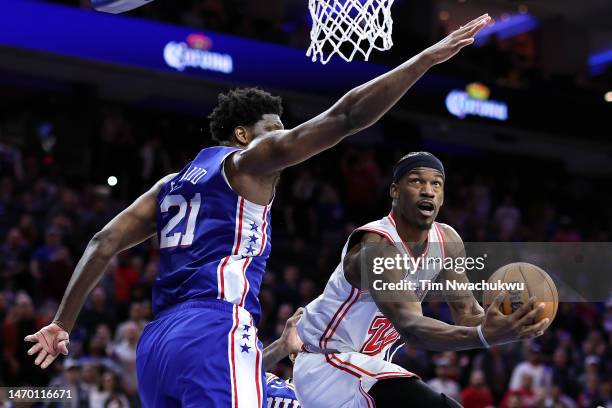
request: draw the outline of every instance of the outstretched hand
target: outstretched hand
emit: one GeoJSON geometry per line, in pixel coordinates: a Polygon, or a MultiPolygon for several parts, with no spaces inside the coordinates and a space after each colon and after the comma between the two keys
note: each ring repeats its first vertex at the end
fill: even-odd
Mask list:
{"type": "Polygon", "coordinates": [[[535,323],[536,316],[545,306],[544,302],[536,305],[536,297],[531,297],[528,302],[524,304],[509,315],[504,315],[500,309],[500,307],[506,295],[502,291],[494,300],[487,310],[485,319],[482,325],[483,334],[488,343],[493,344],[501,344],[528,339],[542,335],[549,322],[548,317],[539,322],[535,323]]]}
{"type": "Polygon", "coordinates": [[[458,53],[463,48],[473,43],[476,35],[485,27],[491,23],[492,19],[488,14],[484,14],[456,30],[440,41],[424,51],[425,54],[432,58],[432,64],[439,64],[446,61],[458,53]]]}
{"type": "Polygon", "coordinates": [[[28,355],[38,354],[35,360],[35,364],[45,369],[55,360],[60,353],[64,355],[68,355],[69,333],[56,324],[52,323],[40,329],[37,333],[25,337],[24,341],[35,343],[28,351],[28,355]]]}

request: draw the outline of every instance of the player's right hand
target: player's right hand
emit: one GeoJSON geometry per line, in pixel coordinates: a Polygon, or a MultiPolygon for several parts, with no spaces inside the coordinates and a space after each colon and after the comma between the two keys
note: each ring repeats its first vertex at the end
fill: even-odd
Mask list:
{"type": "Polygon", "coordinates": [[[37,333],[29,335],[24,338],[25,341],[35,343],[28,351],[28,355],[38,354],[35,360],[35,364],[40,366],[43,369],[47,368],[57,357],[60,353],[64,355],[68,355],[69,333],[56,324],[52,323],[37,331],[37,333]]]}
{"type": "Polygon", "coordinates": [[[536,305],[536,300],[535,296],[530,298],[528,302],[524,304],[508,316],[503,314],[500,307],[507,293],[503,292],[498,294],[486,312],[485,318],[482,324],[482,330],[486,341],[491,345],[502,344],[521,340],[528,339],[542,335],[549,322],[548,317],[537,323],[534,323],[537,315],[545,306],[543,302],[536,305]]]}

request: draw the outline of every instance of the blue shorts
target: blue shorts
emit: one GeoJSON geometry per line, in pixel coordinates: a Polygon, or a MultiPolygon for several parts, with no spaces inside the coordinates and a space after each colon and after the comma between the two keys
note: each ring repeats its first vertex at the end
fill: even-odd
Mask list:
{"type": "Polygon", "coordinates": [[[162,311],[156,319],[145,327],[137,348],[137,369],[139,394],[144,408],[162,407],[263,408],[265,400],[265,373],[262,368],[263,351],[250,315],[244,308],[216,299],[191,300],[162,311]]]}

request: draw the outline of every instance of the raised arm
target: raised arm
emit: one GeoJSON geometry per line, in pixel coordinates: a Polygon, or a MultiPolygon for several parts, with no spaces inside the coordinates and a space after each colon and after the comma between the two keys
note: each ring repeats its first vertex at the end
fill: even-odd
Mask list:
{"type": "Polygon", "coordinates": [[[348,136],[356,133],[372,125],[394,106],[407,91],[433,66],[449,59],[464,47],[474,42],[474,36],[490,22],[490,17],[485,14],[455,31],[439,42],[392,70],[366,83],[351,90],[326,111],[293,129],[273,131],[253,141],[248,148],[233,156],[233,164],[239,172],[263,174],[273,174],[285,168],[299,163],[335,145],[348,136]]]}
{"type": "MultiPolygon", "coordinates": [[[[358,276],[367,276],[362,283],[363,288],[368,290],[382,313],[388,318],[405,341],[418,348],[439,351],[463,350],[484,347],[476,327],[452,325],[422,315],[420,303],[412,290],[374,290],[386,284],[396,284],[404,279],[405,271],[401,269],[389,269],[380,274],[374,274],[374,258],[395,258],[398,252],[395,246],[374,233],[364,235],[361,244],[353,248],[345,266],[348,280],[355,286],[358,276]],[[372,285],[375,280],[380,282],[376,285],[372,285]]],[[[482,327],[482,331],[486,340],[489,345],[505,343],[533,337],[541,334],[547,322],[531,324],[538,312],[537,308],[533,308],[534,298],[510,315],[504,316],[499,309],[505,294],[500,294],[488,309],[482,327]]]]}
{"type": "Polygon", "coordinates": [[[119,214],[91,239],[73,273],[53,322],[34,334],[27,336],[24,340],[35,343],[27,353],[31,355],[38,353],[35,363],[43,368],[49,366],[59,353],[68,354],[69,334],[87,297],[91,291],[99,282],[111,258],[118,253],[140,243],[154,235],[156,231],[156,210],[158,193],[163,183],[170,175],[161,180],[152,188],[141,196],[127,208],[119,214]]]}

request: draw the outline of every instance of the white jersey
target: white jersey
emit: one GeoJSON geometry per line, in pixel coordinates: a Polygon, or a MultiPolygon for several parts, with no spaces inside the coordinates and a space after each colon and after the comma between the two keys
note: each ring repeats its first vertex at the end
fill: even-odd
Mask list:
{"type": "MultiPolygon", "coordinates": [[[[344,260],[352,236],[359,231],[373,232],[382,236],[395,245],[402,255],[412,256],[409,249],[403,243],[397,232],[392,214],[382,219],[367,224],[355,230],[348,239],[343,249],[341,260],[329,280],[322,295],[306,306],[304,313],[297,326],[298,332],[306,351],[314,353],[339,352],[357,352],[383,359],[387,351],[399,336],[393,326],[382,314],[368,292],[354,287],[346,280],[343,267],[344,260]]],[[[437,223],[433,223],[428,233],[427,246],[422,256],[444,259],[444,243],[442,233],[437,223]]],[[[410,279],[435,281],[441,269],[432,267],[421,268],[416,270],[410,279]]],[[[426,291],[418,291],[417,295],[420,301],[426,296],[426,291]]]]}
{"type": "MultiPolygon", "coordinates": [[[[352,233],[343,249],[340,263],[330,278],[323,294],[305,307],[305,311],[298,324],[298,333],[304,344],[303,352],[298,353],[294,368],[294,381],[298,398],[304,408],[375,408],[375,403],[368,392],[377,381],[393,378],[410,378],[416,375],[389,361],[391,357],[386,358],[392,345],[400,336],[389,321],[384,317],[368,292],[354,287],[344,277],[343,262],[352,239],[358,231],[367,231],[379,234],[398,247],[401,254],[411,256],[409,249],[404,245],[396,230],[394,218],[390,215],[383,219],[364,225],[352,233]]],[[[438,223],[434,223],[429,231],[427,245],[423,255],[429,257],[445,257],[444,239],[438,223]]],[[[411,275],[411,279],[435,280],[440,270],[428,266],[411,275]]],[[[419,300],[423,299],[426,292],[417,293],[419,300]]]]}

